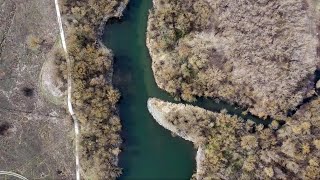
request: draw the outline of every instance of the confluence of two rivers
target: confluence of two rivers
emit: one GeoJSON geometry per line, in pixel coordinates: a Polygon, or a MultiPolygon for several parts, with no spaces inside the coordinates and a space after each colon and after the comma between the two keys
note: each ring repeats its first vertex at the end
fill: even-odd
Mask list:
{"type": "MultiPolygon", "coordinates": [[[[114,67],[113,84],[121,91],[121,99],[119,103],[120,115],[122,126],[122,137],[124,141],[119,164],[123,169],[123,173],[119,180],[134,179],[189,179],[195,170],[195,155],[196,151],[193,147],[193,144],[178,137],[173,138],[170,132],[162,127],[152,118],[147,109],[147,100],[151,97],[156,97],[165,101],[176,102],[170,95],[157,87],[153,75],[151,67],[151,59],[146,44],[146,33],[148,12],[152,5],[152,0],[130,0],[128,5],[121,20],[117,19],[113,19],[109,20],[105,28],[103,39],[106,46],[112,50],[115,56],[114,67]]],[[[217,103],[211,100],[200,98],[198,101],[191,104],[216,112],[226,108],[229,114],[236,114],[246,119],[250,118],[260,122],[264,121],[250,115],[244,116],[241,114],[242,110],[223,102],[217,103]]]]}

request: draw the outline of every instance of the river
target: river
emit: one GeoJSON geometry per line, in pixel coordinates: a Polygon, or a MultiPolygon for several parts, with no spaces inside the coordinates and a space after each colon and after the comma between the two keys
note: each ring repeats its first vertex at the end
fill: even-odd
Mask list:
{"type": "MultiPolygon", "coordinates": [[[[119,180],[134,179],[189,179],[195,170],[195,156],[196,150],[191,142],[188,142],[178,137],[172,137],[171,133],[162,127],[152,118],[147,109],[147,98],[154,97],[167,101],[176,102],[171,96],[157,87],[153,75],[151,67],[151,61],[148,50],[146,46],[146,33],[148,12],[152,5],[152,0],[130,0],[122,18],[109,20],[106,26],[103,38],[105,45],[112,50],[115,56],[113,82],[115,87],[119,89],[122,96],[119,103],[120,117],[122,124],[122,137],[124,141],[119,164],[123,169],[123,173],[119,180]]],[[[219,111],[225,108],[231,114],[236,114],[247,119],[249,118],[265,124],[268,121],[263,121],[253,116],[249,115],[244,116],[241,114],[242,110],[236,107],[221,101],[217,103],[211,100],[201,98],[193,104],[213,111],[219,111]]]]}

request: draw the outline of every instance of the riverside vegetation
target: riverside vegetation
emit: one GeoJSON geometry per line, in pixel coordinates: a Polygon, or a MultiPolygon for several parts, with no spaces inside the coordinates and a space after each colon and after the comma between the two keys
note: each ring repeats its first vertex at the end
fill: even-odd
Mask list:
{"type": "Polygon", "coordinates": [[[293,117],[287,119],[287,123],[279,129],[279,125],[277,121],[272,122],[268,128],[250,121],[246,121],[236,116],[229,115],[225,112],[215,113],[196,107],[190,105],[176,104],[165,102],[154,98],[149,100],[148,104],[149,110],[157,120],[161,124],[172,130],[179,135],[194,142],[196,146],[202,148],[204,158],[197,158],[197,173],[192,177],[199,179],[287,179],[320,179],[320,97],[301,107],[293,117]]]}
{"type": "Polygon", "coordinates": [[[213,98],[219,98],[246,108],[253,114],[263,118],[270,116],[277,119],[284,119],[290,110],[295,110],[298,105],[302,103],[304,98],[314,95],[314,74],[319,61],[317,54],[318,41],[317,32],[318,19],[315,15],[315,5],[310,1],[300,0],[266,1],[262,0],[256,1],[194,0],[154,0],[154,8],[150,11],[147,36],[147,43],[153,62],[152,66],[157,84],[161,88],[172,94],[185,100],[192,101],[198,96],[213,98]]]}
{"type": "MultiPolygon", "coordinates": [[[[314,34],[309,32],[315,29],[313,19],[308,19],[309,9],[301,1],[289,2],[283,1],[280,13],[276,11],[283,21],[274,23],[275,34],[270,35],[263,31],[261,37],[255,37],[256,45],[249,44],[253,39],[250,33],[266,25],[270,20],[261,21],[260,25],[252,24],[253,27],[240,25],[239,22],[246,22],[249,18],[242,1],[231,3],[227,5],[222,1],[190,1],[156,1],[155,9],[151,11],[148,32],[148,43],[153,61],[153,67],[158,85],[172,94],[178,95],[187,100],[193,100],[195,96],[219,97],[246,107],[250,107],[250,111],[262,117],[269,115],[278,118],[283,118],[288,110],[293,109],[304,98],[314,94],[312,80],[316,62],[316,48],[317,44],[314,40],[314,34]],[[242,19],[233,18],[234,14],[244,14],[242,19]],[[286,39],[280,39],[290,32],[295,32],[286,39]],[[274,46],[268,47],[270,38],[275,42],[274,46]],[[303,61],[299,54],[305,54],[307,60],[303,61]],[[234,11],[239,4],[239,12],[234,11]],[[179,69],[175,73],[172,69],[179,69]],[[296,55],[290,58],[291,53],[296,55]],[[249,59],[254,56],[258,59],[249,59]],[[249,29],[240,29],[244,27],[249,29]]],[[[110,17],[120,17],[123,7],[127,4],[127,0],[100,1],[92,0],[87,1],[63,0],[62,11],[66,26],[67,41],[69,54],[73,62],[73,105],[81,124],[81,158],[82,175],[88,179],[114,179],[122,172],[117,166],[119,150],[121,139],[119,135],[121,126],[115,105],[119,98],[119,92],[113,88],[111,83],[112,67],[112,53],[100,44],[98,38],[100,25],[110,17]]],[[[251,124],[253,130],[242,130],[243,125],[238,122],[229,124],[227,120],[239,118],[223,114],[213,118],[209,121],[214,123],[221,115],[221,125],[217,125],[216,134],[204,131],[194,132],[203,136],[197,144],[206,144],[206,159],[207,167],[201,176],[211,178],[216,172],[222,178],[227,176],[232,177],[242,171],[232,171],[240,167],[241,162],[247,160],[247,155],[256,152],[244,147],[260,137],[259,133],[252,135],[258,128],[251,124]],[[242,136],[240,147],[244,151],[232,149],[228,151],[229,145],[222,143],[223,138],[240,137],[232,131],[239,132],[242,136]],[[230,151],[243,156],[239,158],[239,163],[230,151]],[[212,162],[218,162],[223,165],[215,167],[212,162]],[[220,135],[216,144],[214,135],[220,135]],[[228,128],[239,125],[239,128],[228,128]],[[229,167],[224,169],[220,167],[229,167]]],[[[281,159],[275,163],[280,168],[264,168],[262,172],[273,172],[266,175],[260,173],[261,177],[277,177],[281,174],[285,174],[281,159]]],[[[278,5],[276,1],[259,1],[252,7],[257,8],[254,12],[275,13],[268,12],[266,6],[274,7],[278,5]]],[[[305,160],[297,161],[292,158],[292,162],[312,170],[301,175],[308,177],[318,176],[308,172],[317,172],[318,165],[312,161],[310,167],[306,165],[305,160]]],[[[58,52],[56,62],[60,66],[62,79],[65,75],[66,67],[64,58],[58,52]]],[[[319,140],[309,139],[309,156],[320,157],[313,150],[319,140]]],[[[200,117],[198,128],[202,127],[200,121],[208,116],[200,117]]],[[[256,146],[248,145],[254,150],[260,150],[256,146]]],[[[239,142],[232,141],[228,144],[236,143],[235,148],[239,142]]],[[[257,14],[258,19],[266,16],[257,14]]],[[[273,128],[276,129],[277,123],[273,122],[273,128]]],[[[279,131],[272,130],[273,135],[279,131]]],[[[296,149],[300,152],[297,142],[296,149]]],[[[247,173],[242,173],[243,178],[247,173]]],[[[213,123],[209,127],[215,127],[213,123]]]]}
{"type": "Polygon", "coordinates": [[[193,142],[198,149],[197,160],[197,171],[194,175],[193,179],[320,179],[320,99],[317,93],[317,69],[319,65],[319,6],[318,1],[290,0],[277,1],[273,0],[268,1],[260,0],[256,1],[192,0],[154,0],[154,6],[149,15],[147,38],[147,43],[152,59],[152,67],[157,84],[161,88],[183,100],[192,101],[201,96],[221,99],[247,108],[249,112],[262,118],[270,117],[275,120],[267,126],[227,114],[227,111],[213,112],[189,105],[175,104],[155,99],[148,100],[148,109],[158,123],[174,133],[193,142]],[[283,120],[284,126],[277,120],[283,120]],[[292,110],[296,112],[290,114],[292,110]]]}
{"type": "MultiPolygon", "coordinates": [[[[72,67],[72,81],[73,90],[72,95],[73,105],[76,115],[80,122],[80,154],[81,174],[86,179],[114,179],[121,174],[121,169],[117,166],[118,162],[118,155],[120,152],[121,138],[119,134],[121,129],[120,121],[117,113],[116,104],[120,96],[118,90],[114,88],[111,83],[112,75],[112,68],[113,56],[110,50],[106,48],[100,43],[99,38],[102,25],[111,17],[120,17],[124,8],[128,2],[127,0],[113,0],[103,1],[91,0],[87,1],[69,0],[62,0],[62,13],[66,29],[66,33],[68,52],[73,64],[72,67]]],[[[66,62],[62,52],[56,51],[56,62],[60,69],[60,78],[66,80],[67,79],[66,66],[66,62]]]]}

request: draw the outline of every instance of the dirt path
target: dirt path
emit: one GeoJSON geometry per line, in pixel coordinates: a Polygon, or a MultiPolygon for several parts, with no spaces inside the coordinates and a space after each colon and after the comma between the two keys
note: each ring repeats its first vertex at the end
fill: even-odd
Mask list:
{"type": "Polygon", "coordinates": [[[72,117],[74,122],[75,136],[75,148],[76,168],[76,179],[79,180],[80,180],[80,172],[79,153],[79,128],[78,119],[77,119],[72,107],[72,86],[71,67],[71,62],[68,54],[65,37],[63,28],[60,10],[58,2],[58,0],[55,0],[55,5],[57,16],[59,27],[60,32],[60,36],[62,44],[63,50],[64,50],[67,63],[67,68],[68,76],[67,81],[68,86],[67,91],[67,100],[68,108],[69,112],[72,117]]]}
{"type": "Polygon", "coordinates": [[[28,179],[21,175],[13,172],[7,171],[0,171],[0,175],[4,175],[13,176],[23,180],[28,180],[28,179]]]}

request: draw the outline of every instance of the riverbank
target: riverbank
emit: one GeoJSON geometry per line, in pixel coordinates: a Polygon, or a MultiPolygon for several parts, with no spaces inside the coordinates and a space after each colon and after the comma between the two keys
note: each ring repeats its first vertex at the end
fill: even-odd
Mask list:
{"type": "MultiPolygon", "coordinates": [[[[196,176],[195,174],[196,179],[202,179],[202,174],[203,174],[205,170],[204,169],[205,167],[203,163],[205,156],[204,149],[203,145],[199,145],[199,139],[200,137],[183,131],[179,129],[179,127],[174,125],[167,120],[165,116],[169,114],[172,109],[170,108],[175,108],[175,110],[182,111],[184,111],[187,105],[180,104],[177,106],[171,103],[165,103],[155,98],[149,98],[147,104],[147,106],[148,110],[155,120],[162,126],[174,134],[188,141],[190,141],[195,144],[195,145],[197,149],[196,158],[196,176]],[[161,106],[162,102],[164,106],[161,106]]],[[[188,105],[190,107],[195,108],[197,107],[193,106],[188,105]]]]}
{"type": "Polygon", "coordinates": [[[147,43],[152,59],[152,68],[158,87],[186,101],[194,101],[197,97],[218,98],[227,102],[237,104],[253,114],[264,119],[270,117],[279,120],[285,120],[288,113],[297,108],[305,99],[315,95],[314,83],[316,70],[319,63],[317,52],[318,43],[317,30],[318,17],[313,13],[315,7],[310,1],[296,0],[292,1],[260,3],[253,1],[250,5],[240,2],[233,2],[229,4],[221,0],[217,2],[201,0],[200,1],[188,0],[188,3],[168,1],[154,1],[154,7],[150,12],[148,20],[147,43]],[[290,39],[286,36],[291,33],[290,39]]]}
{"type": "MultiPolygon", "coordinates": [[[[210,156],[207,154],[209,145],[208,139],[215,136],[211,134],[210,128],[219,127],[219,121],[223,122],[222,118],[225,118],[229,121],[235,121],[236,124],[240,124],[241,121],[236,116],[233,118],[230,116],[224,116],[223,113],[214,113],[198,107],[190,105],[172,103],[163,101],[159,99],[153,98],[149,98],[147,104],[148,109],[151,114],[158,123],[166,129],[188,141],[192,141],[197,149],[197,153],[195,157],[196,161],[196,173],[191,177],[200,180],[206,178],[211,178],[208,175],[211,164],[207,162],[210,156]]],[[[228,143],[228,139],[225,138],[224,141],[228,143]]],[[[227,132],[220,132],[223,133],[229,133],[227,132]]]]}
{"type": "Polygon", "coordinates": [[[112,179],[116,178],[121,174],[121,170],[118,166],[118,157],[122,141],[120,136],[121,126],[116,105],[120,96],[119,92],[112,86],[113,62],[113,53],[101,43],[102,28],[105,24],[107,20],[113,17],[118,18],[122,15],[122,12],[128,2],[127,0],[115,1],[102,2],[98,1],[80,2],[62,1],[62,17],[65,28],[67,47],[71,62],[67,69],[65,67],[64,59],[60,57],[61,63],[60,68],[62,77],[69,76],[66,74],[71,74],[72,82],[72,106],[80,125],[80,138],[79,142],[80,146],[79,150],[80,158],[81,176],[86,179],[99,179],[103,178],[112,179]]]}
{"type": "Polygon", "coordinates": [[[198,148],[196,157],[197,163],[197,168],[196,173],[193,177],[198,180],[205,179],[260,179],[273,178],[278,179],[283,178],[285,179],[294,177],[304,179],[308,178],[315,179],[320,178],[318,161],[320,160],[320,155],[319,151],[320,147],[320,127],[319,123],[320,119],[320,98],[315,99],[301,107],[293,117],[288,119],[286,124],[280,128],[276,122],[265,128],[252,122],[245,122],[237,117],[228,115],[224,112],[218,113],[213,113],[197,107],[181,104],[176,104],[159,100],[151,97],[148,101],[148,109],[158,123],[167,129],[189,141],[193,141],[198,148]]]}
{"type": "MultiPolygon", "coordinates": [[[[119,102],[120,116],[122,127],[121,137],[123,138],[122,152],[120,154],[120,165],[123,169],[123,173],[119,179],[189,179],[196,168],[195,157],[196,151],[191,143],[179,137],[172,138],[171,133],[161,127],[158,123],[154,121],[147,109],[146,103],[149,97],[156,97],[160,99],[172,102],[177,102],[174,98],[164,91],[159,89],[152,74],[151,61],[146,44],[146,37],[147,21],[149,10],[152,6],[152,1],[134,0],[129,3],[127,10],[121,20],[117,19],[113,19],[107,22],[104,38],[105,45],[112,50],[115,56],[113,82],[115,87],[119,89],[121,93],[121,98],[119,102]]],[[[267,124],[271,121],[265,121],[251,115],[250,113],[244,114],[242,109],[234,105],[226,103],[222,101],[214,101],[209,99],[201,98],[192,104],[218,113],[225,108],[231,115],[237,115],[246,119],[251,119],[260,123],[267,124]]]]}
{"type": "Polygon", "coordinates": [[[156,123],[148,112],[146,105],[148,98],[154,96],[166,100],[175,101],[172,97],[157,87],[152,74],[151,65],[151,60],[145,43],[146,39],[147,17],[149,10],[152,6],[152,1],[138,0],[131,0],[121,19],[113,19],[107,22],[104,37],[104,42],[107,47],[110,48],[115,56],[113,81],[114,85],[121,92],[121,98],[118,105],[122,128],[121,136],[123,139],[123,143],[121,149],[119,165],[124,170],[119,180],[140,179],[189,179],[195,169],[195,161],[194,156],[196,152],[191,142],[185,141],[180,137],[172,138],[171,134],[156,123]]]}
{"type": "MultiPolygon", "coordinates": [[[[150,98],[147,102],[147,107],[149,111],[155,120],[162,126],[166,129],[170,131],[184,139],[188,141],[190,141],[197,144],[199,136],[188,134],[180,130],[175,126],[167,121],[164,115],[170,113],[172,104],[169,103],[165,106],[161,107],[160,101],[154,98],[150,98]],[[155,107],[155,103],[157,103],[157,107],[156,109],[155,107]],[[161,111],[158,109],[157,108],[161,108],[161,111]]],[[[183,111],[186,106],[187,105],[179,104],[181,105],[175,108],[182,111],[183,111]]]]}

